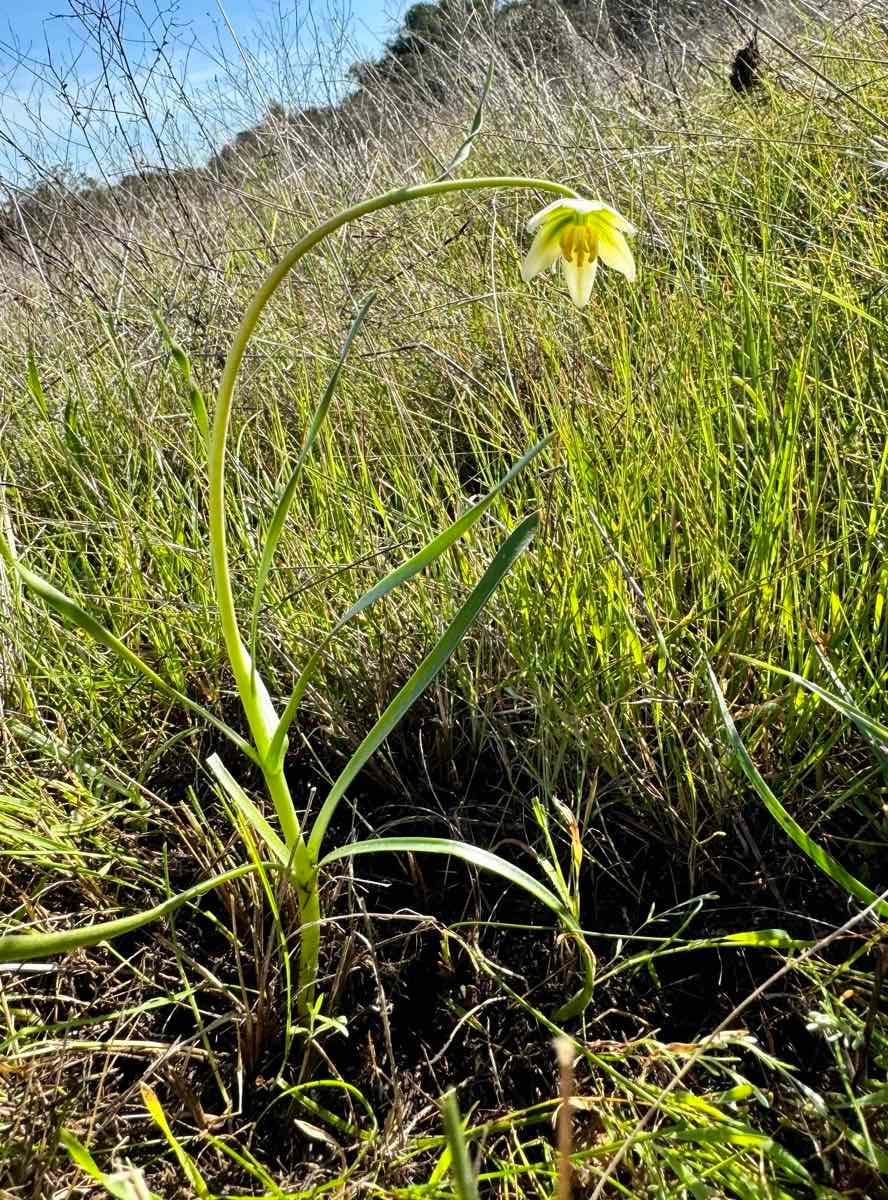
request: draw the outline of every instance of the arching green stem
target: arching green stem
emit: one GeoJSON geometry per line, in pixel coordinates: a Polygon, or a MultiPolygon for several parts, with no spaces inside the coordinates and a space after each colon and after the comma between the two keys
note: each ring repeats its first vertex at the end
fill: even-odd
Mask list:
{"type": "Polygon", "coordinates": [[[284,279],[303,256],[316,245],[345,225],[374,212],[413,200],[460,191],[502,188],[509,189],[533,189],[574,198],[578,194],[569,187],[545,180],[504,176],[439,181],[398,188],[359,203],[330,218],[301,238],[271,271],[253,296],[232,342],[219,386],[209,443],[209,530],[216,595],[227,652],[260,756],[264,755],[276,724],[276,713],[259,674],[253,671],[248,652],[239,631],[228,562],[225,516],[225,471],[228,431],[236,383],[247,346],[266,306],[284,279]]]}
{"type": "Polygon", "coordinates": [[[246,349],[267,304],[290,272],[307,252],[345,225],[378,211],[415,200],[461,191],[489,189],[532,189],[570,198],[578,196],[573,189],[551,181],[519,177],[495,176],[430,182],[397,188],[347,208],[304,235],[269,273],[251,299],[232,342],[222,374],[208,444],[209,502],[209,540],[216,596],[227,654],[266,782],[286,844],[292,854],[291,877],[295,885],[304,929],[301,956],[299,1009],[303,1014],[311,1000],[318,953],[320,912],[317,888],[317,848],[307,846],[283,771],[281,738],[274,739],[280,720],[261,675],[252,662],[238,624],[227,550],[225,487],[227,440],[236,384],[246,349]]]}

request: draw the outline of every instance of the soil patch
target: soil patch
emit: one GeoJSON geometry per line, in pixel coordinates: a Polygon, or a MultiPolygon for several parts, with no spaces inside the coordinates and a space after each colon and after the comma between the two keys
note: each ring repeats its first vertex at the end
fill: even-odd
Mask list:
{"type": "MultiPolygon", "coordinates": [[[[378,1126],[439,1133],[437,1102],[448,1087],[458,1086],[461,1106],[476,1123],[555,1098],[556,1084],[550,1030],[537,1014],[551,1014],[577,987],[576,963],[545,911],[518,890],[442,857],[365,856],[326,885],[321,985],[327,1010],[344,1019],[348,1034],[324,1034],[314,1076],[345,1081],[362,1093],[378,1126]],[[527,1003],[510,998],[503,982],[527,1003]]],[[[777,950],[707,947],[630,964],[632,956],[664,944],[684,925],[682,937],[706,940],[741,930],[781,928],[798,939],[816,939],[848,918],[847,900],[794,849],[760,806],[750,805],[737,819],[737,836],[720,839],[722,857],[705,859],[692,892],[679,853],[630,817],[613,814],[582,875],[581,909],[602,979],[587,1015],[586,1041],[625,1048],[624,1071],[650,1070],[649,1051],[632,1051],[638,1039],[687,1044],[713,1028],[781,962],[777,950]]],[[[120,1034],[119,1012],[139,999],[113,987],[121,954],[159,987],[180,988],[176,955],[228,985],[201,993],[201,1036],[187,1004],[145,1009],[136,1024],[139,1040],[190,1043],[204,1052],[151,1076],[171,1120],[237,1136],[279,1181],[305,1188],[341,1172],[343,1163],[312,1104],[361,1129],[369,1128],[369,1113],[336,1087],[295,1090],[309,1078],[296,1045],[285,1060],[285,977],[278,957],[270,971],[262,950],[272,936],[270,922],[253,938],[260,912],[211,893],[199,913],[181,912],[174,926],[145,928],[105,950],[88,951],[65,965],[65,991],[96,1019],[94,1038],[120,1034]],[[221,1107],[219,1076],[241,1108],[237,1121],[216,1129],[210,1115],[221,1107]],[[235,965],[230,932],[234,927],[240,947],[235,965]]],[[[377,772],[358,781],[330,831],[329,845],[375,833],[452,835],[499,851],[540,876],[529,846],[542,843],[522,789],[491,759],[473,762],[460,779],[435,779],[405,758],[388,786],[377,772]]],[[[769,1051],[791,1067],[800,1081],[822,1094],[839,1089],[830,1046],[807,1028],[810,1003],[802,980],[788,974],[778,990],[745,1011],[740,1023],[769,1051]]],[[[156,1138],[137,1097],[146,1057],[122,1049],[104,1083],[102,1120],[93,1127],[93,1148],[136,1137],[156,1138]]],[[[811,1143],[783,1117],[773,1116],[774,1134],[824,1182],[853,1169],[841,1161],[812,1160],[811,1143]]],[[[91,1070],[86,1065],[59,1081],[67,1120],[83,1110],[91,1070]]],[[[221,1158],[200,1162],[213,1188],[243,1187],[245,1179],[221,1158]]],[[[195,863],[180,845],[169,859],[176,889],[197,881],[195,863]]],[[[774,1094],[774,1077],[749,1054],[741,1065],[746,1078],[774,1094]]],[[[385,1168],[390,1186],[421,1178],[426,1163],[385,1168]]],[[[36,1015],[46,1022],[60,1019],[57,997],[30,998],[36,1015]]],[[[224,814],[207,795],[206,814],[221,839],[231,835],[224,814]]],[[[176,1194],[166,1164],[156,1184],[164,1195],[176,1194]]],[[[32,1183],[46,1165],[36,1161],[14,1185],[32,1183]]],[[[301,763],[300,794],[317,781],[301,763]]]]}

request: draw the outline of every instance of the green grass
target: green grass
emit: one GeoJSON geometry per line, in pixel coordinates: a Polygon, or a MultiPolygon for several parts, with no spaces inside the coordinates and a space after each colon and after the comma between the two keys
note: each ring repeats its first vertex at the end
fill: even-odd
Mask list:
{"type": "MultiPolygon", "coordinates": [[[[241,612],[248,613],[264,532],[358,303],[378,291],[283,532],[259,621],[259,662],[282,701],[311,649],[354,599],[487,490],[540,436],[556,430],[553,447],[514,483],[463,543],[332,645],[294,736],[289,775],[300,798],[340,766],[461,604],[508,528],[538,508],[542,529],[420,708],[354,793],[356,837],[397,834],[417,809],[448,793],[448,822],[489,833],[528,870],[558,856],[567,877],[575,828],[583,859],[572,881],[598,962],[601,997],[577,1029],[576,1183],[587,1195],[672,1197],[877,1195],[888,1152],[883,1106],[888,1077],[878,920],[864,920],[820,951],[810,947],[849,914],[834,886],[797,856],[737,766],[706,676],[709,660],[750,757],[791,818],[876,894],[885,889],[885,749],[816,697],[749,662],[760,659],[839,691],[875,722],[888,719],[888,350],[888,175],[876,164],[888,117],[884,35],[860,22],[810,33],[802,55],[841,86],[836,92],[791,59],[774,65],[766,98],[738,102],[715,75],[673,106],[533,91],[516,118],[509,75],[495,85],[473,172],[543,174],[599,192],[637,223],[638,286],[603,271],[589,309],[573,311],[558,280],[519,281],[529,196],[459,196],[370,219],[304,263],[254,340],[236,403],[228,524],[241,612]],[[709,988],[724,963],[731,981],[694,1037],[672,1034],[667,1000],[685,959],[709,988]],[[704,1037],[780,964],[786,969],[750,1038],[741,1013],[712,1044],[704,1037]],[[606,1014],[660,997],[629,1026],[606,1014]],[[725,942],[729,935],[780,927],[786,935],[725,942]],[[668,911],[661,879],[671,872],[677,909],[668,911]],[[693,1054],[694,1070],[657,1101],[693,1054]],[[595,1190],[621,1147],[626,1161],[595,1190]],[[647,876],[628,852],[644,844],[647,876]]],[[[577,961],[546,924],[526,937],[548,947],[549,990],[502,940],[505,925],[544,921],[541,911],[507,912],[489,884],[461,918],[414,869],[417,908],[471,978],[468,992],[439,1000],[455,1041],[486,1046],[483,1088],[455,1053],[417,1089],[384,1016],[410,956],[412,922],[384,911],[384,892],[346,873],[330,879],[324,1012],[305,1050],[298,1036],[288,953],[299,947],[290,898],[260,871],[129,941],[71,956],[54,971],[3,980],[0,1181],[15,1195],[48,1193],[75,1179],[59,1126],[88,1146],[101,1174],[131,1161],[159,1194],[313,1195],[455,1195],[438,1098],[455,1085],[482,1194],[516,1197],[555,1194],[553,996],[572,992],[577,961]],[[526,1029],[534,1087],[515,1084],[508,1025],[526,1029]],[[371,1003],[377,1071],[350,1078],[371,1003]],[[157,1091],[169,1129],[147,1117],[140,1082],[157,1091]]],[[[460,134],[433,128],[410,158],[380,139],[346,194],[342,147],[294,184],[286,150],[229,192],[193,200],[192,233],[161,207],[141,220],[126,254],[114,240],[20,283],[26,299],[0,312],[0,511],[22,560],[92,611],[177,687],[230,723],[241,720],[219,642],[206,543],[206,484],[199,430],[152,313],[162,312],[208,398],[241,308],[262,274],[310,224],[366,191],[433,171],[460,134]]],[[[0,700],[3,716],[0,846],[5,928],[59,926],[128,912],[259,855],[249,830],[216,792],[204,764],[221,740],[75,631],[64,628],[0,566],[0,700]]]]}

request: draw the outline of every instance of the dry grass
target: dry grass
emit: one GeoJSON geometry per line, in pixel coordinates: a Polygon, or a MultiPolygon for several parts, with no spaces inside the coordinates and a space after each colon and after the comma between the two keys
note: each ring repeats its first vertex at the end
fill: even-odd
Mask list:
{"type": "MultiPolygon", "coordinates": [[[[269,119],[255,145],[204,170],[75,196],[53,184],[10,209],[0,306],[0,514],[21,558],[90,608],[177,686],[228,721],[240,720],[219,640],[205,544],[205,480],[200,436],[152,314],[163,313],[209,398],[242,304],[273,261],[315,220],[366,193],[435,174],[459,140],[491,53],[497,70],[472,170],[547,175],[607,196],[638,224],[639,287],[628,291],[606,274],[588,311],[571,311],[557,281],[519,282],[528,197],[459,197],[369,219],[306,261],[263,325],[238,398],[230,502],[231,552],[244,605],[266,522],[356,306],[371,287],[378,293],[285,532],[261,617],[261,661],[278,697],[331,621],[374,579],[455,517],[545,431],[559,432],[548,458],[521,478],[458,550],[334,645],[309,699],[287,768],[297,796],[322,786],[443,627],[510,523],[538,508],[543,530],[431,693],[354,789],[342,837],[431,828],[506,850],[531,871],[568,863],[574,826],[584,853],[573,887],[600,967],[597,999],[575,1037],[574,1183],[579,1194],[668,1197],[884,1195],[886,1054],[880,921],[868,918],[819,947],[846,919],[848,899],[793,847],[739,774],[705,678],[710,659],[749,751],[785,811],[876,893],[885,888],[885,747],[813,697],[738,657],[760,658],[841,691],[873,721],[886,720],[886,276],[888,99],[885,33],[866,9],[762,17],[763,89],[739,99],[726,84],[732,56],[750,30],[723,21],[682,49],[664,38],[633,58],[560,31],[557,57],[464,41],[435,72],[446,98],[419,88],[393,102],[370,89],[341,114],[269,119]],[[778,966],[786,972],[713,1042],[707,1036],[778,966]],[[640,1139],[626,1141],[653,1104],[659,1106],[640,1139]]],[[[3,982],[0,1181],[12,1196],[63,1194],[86,1178],[58,1142],[62,1126],[88,1145],[103,1171],[131,1161],[159,1195],[450,1194],[438,1098],[456,1086],[487,1194],[519,1197],[555,1192],[553,1010],[572,988],[576,962],[535,910],[450,867],[389,859],[327,880],[323,1019],[307,1040],[294,1036],[289,953],[298,942],[291,900],[259,875],[235,883],[169,922],[3,982]],[[160,1096],[170,1133],[150,1118],[148,1086],[160,1096]]],[[[215,791],[204,764],[219,740],[49,614],[0,566],[1,842],[5,929],[137,909],[252,855],[251,837],[215,791]]]]}

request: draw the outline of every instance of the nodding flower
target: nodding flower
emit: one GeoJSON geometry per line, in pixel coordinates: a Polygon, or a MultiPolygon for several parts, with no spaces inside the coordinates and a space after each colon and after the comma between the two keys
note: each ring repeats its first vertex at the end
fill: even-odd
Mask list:
{"type": "Polygon", "coordinates": [[[596,276],[599,259],[612,269],[619,271],[632,283],[636,276],[634,258],[624,235],[633,235],[636,229],[618,212],[603,202],[578,199],[558,199],[536,214],[528,221],[527,229],[537,233],[522,267],[522,276],[526,283],[546,268],[554,268],[560,258],[567,288],[575,306],[584,307],[589,301],[596,276]]]}

